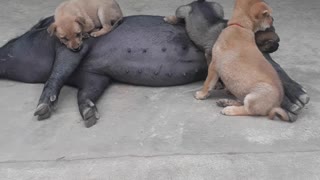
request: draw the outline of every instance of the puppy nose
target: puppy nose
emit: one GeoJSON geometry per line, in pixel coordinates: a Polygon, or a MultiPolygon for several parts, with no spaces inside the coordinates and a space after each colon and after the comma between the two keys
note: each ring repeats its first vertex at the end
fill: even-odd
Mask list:
{"type": "Polygon", "coordinates": [[[272,16],[271,19],[270,25],[273,26],[274,20],[274,18],[272,16]]]}
{"type": "Polygon", "coordinates": [[[73,50],[71,51],[77,52],[81,50],[81,46],[80,46],[76,48],[71,49],[73,50]]]}

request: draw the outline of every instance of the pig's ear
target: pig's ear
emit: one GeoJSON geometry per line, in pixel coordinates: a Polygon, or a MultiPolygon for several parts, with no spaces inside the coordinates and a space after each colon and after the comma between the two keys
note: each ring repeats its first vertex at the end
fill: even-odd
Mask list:
{"type": "Polygon", "coordinates": [[[56,24],[53,23],[47,28],[47,32],[51,35],[49,36],[53,36],[55,33],[57,28],[56,24]]]}

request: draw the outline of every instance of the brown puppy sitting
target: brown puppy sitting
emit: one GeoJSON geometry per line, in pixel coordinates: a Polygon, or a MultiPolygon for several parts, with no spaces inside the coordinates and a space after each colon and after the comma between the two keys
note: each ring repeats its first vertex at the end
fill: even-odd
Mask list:
{"type": "Polygon", "coordinates": [[[112,30],[112,25],[119,21],[123,18],[122,12],[117,2],[113,0],[70,0],[60,4],[56,10],[54,15],[55,21],[48,29],[48,31],[51,35],[55,34],[60,40],[64,44],[70,49],[76,51],[80,50],[81,48],[83,36],[90,32],[92,37],[96,37],[101,36],[107,33],[112,30]]]}
{"type": "Polygon", "coordinates": [[[269,28],[273,22],[271,15],[271,10],[267,4],[261,0],[236,0],[232,18],[228,21],[228,27],[223,30],[213,48],[212,53],[212,60],[208,70],[208,75],[203,88],[195,94],[196,99],[204,99],[208,97],[212,89],[220,77],[229,91],[238,98],[239,101],[224,99],[217,102],[219,106],[226,107],[222,110],[222,114],[232,116],[259,115],[264,116],[268,115],[271,120],[277,115],[280,119],[288,121],[289,118],[286,112],[280,108],[284,93],[282,84],[276,72],[259,50],[255,42],[255,32],[269,28]]]}

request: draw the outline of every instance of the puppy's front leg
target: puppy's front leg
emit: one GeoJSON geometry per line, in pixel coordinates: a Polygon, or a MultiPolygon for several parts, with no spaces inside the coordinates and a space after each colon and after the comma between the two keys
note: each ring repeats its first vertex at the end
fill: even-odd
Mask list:
{"type": "Polygon", "coordinates": [[[94,32],[91,32],[90,36],[91,35],[93,37],[98,37],[106,34],[112,30],[112,28],[111,24],[103,24],[105,25],[101,25],[103,26],[102,29],[98,30],[94,30],[94,32]]]}
{"type": "MultiPolygon", "coordinates": [[[[214,88],[215,90],[219,90],[226,89],[225,86],[221,80],[220,78],[216,84],[214,88]]],[[[209,67],[211,63],[212,57],[212,52],[207,52],[206,51],[205,56],[208,66],[209,67]]]]}
{"type": "Polygon", "coordinates": [[[207,62],[208,68],[210,66],[212,58],[212,53],[211,52],[207,52],[206,51],[205,56],[207,62]]]}
{"type": "Polygon", "coordinates": [[[207,98],[210,94],[210,92],[215,86],[219,78],[218,74],[216,70],[214,61],[213,60],[209,67],[208,71],[208,75],[205,82],[203,87],[201,91],[197,91],[195,95],[195,98],[199,100],[203,100],[207,98]]]}

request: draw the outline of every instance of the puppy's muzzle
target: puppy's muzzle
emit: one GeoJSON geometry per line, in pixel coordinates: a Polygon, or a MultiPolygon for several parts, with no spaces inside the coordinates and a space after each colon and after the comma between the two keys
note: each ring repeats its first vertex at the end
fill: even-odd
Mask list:
{"type": "Polygon", "coordinates": [[[77,52],[81,50],[82,49],[82,45],[81,44],[78,48],[74,48],[70,49],[74,52],[77,52]]]}
{"type": "Polygon", "coordinates": [[[273,26],[274,20],[274,19],[271,15],[271,21],[270,26],[273,26]]]}

